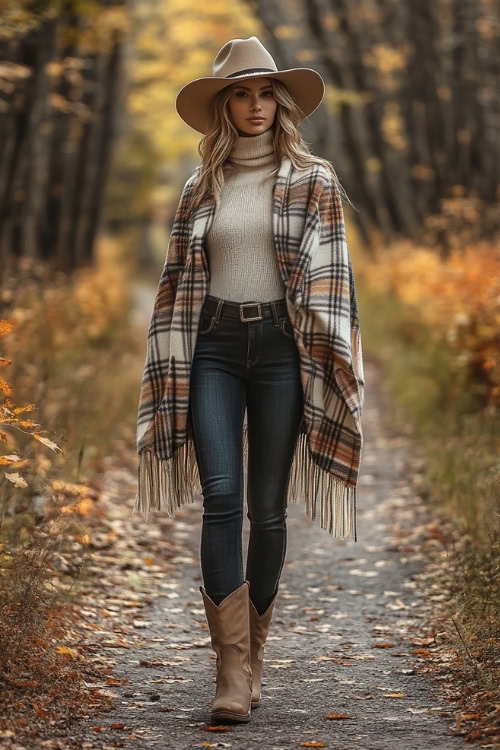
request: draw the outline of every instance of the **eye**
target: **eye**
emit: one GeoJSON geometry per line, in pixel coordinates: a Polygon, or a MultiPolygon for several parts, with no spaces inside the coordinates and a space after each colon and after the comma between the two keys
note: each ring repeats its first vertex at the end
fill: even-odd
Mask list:
{"type": "MultiPolygon", "coordinates": [[[[247,96],[247,92],[240,90],[235,93],[236,98],[237,97],[242,97],[247,96]]],[[[274,92],[272,91],[274,90],[269,90],[265,92],[264,91],[263,96],[268,97],[273,97],[274,92]]]]}

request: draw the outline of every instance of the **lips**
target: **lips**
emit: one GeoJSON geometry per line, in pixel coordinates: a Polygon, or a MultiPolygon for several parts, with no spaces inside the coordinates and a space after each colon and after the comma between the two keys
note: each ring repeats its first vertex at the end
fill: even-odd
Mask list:
{"type": "Polygon", "coordinates": [[[264,118],[249,118],[249,120],[250,122],[259,123],[264,121],[264,118]]]}

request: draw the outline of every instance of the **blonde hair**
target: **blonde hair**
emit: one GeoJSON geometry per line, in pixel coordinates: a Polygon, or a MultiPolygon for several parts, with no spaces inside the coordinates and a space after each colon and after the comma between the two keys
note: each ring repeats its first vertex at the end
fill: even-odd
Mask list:
{"type": "MultiPolygon", "coordinates": [[[[201,158],[199,177],[193,188],[188,205],[188,214],[195,210],[205,199],[213,199],[219,206],[220,192],[224,184],[224,170],[226,166],[226,160],[239,136],[238,132],[231,119],[228,104],[232,91],[237,83],[224,88],[214,96],[214,116],[211,129],[201,140],[198,146],[198,152],[201,158]]],[[[278,79],[270,78],[277,106],[273,128],[273,144],[278,166],[268,177],[277,176],[283,156],[288,157],[295,168],[301,169],[315,165],[322,165],[330,171],[342,197],[346,199],[349,204],[354,207],[340,183],[333,166],[328,160],[313,154],[297,129],[298,125],[303,114],[285,85],[278,79]]]]}

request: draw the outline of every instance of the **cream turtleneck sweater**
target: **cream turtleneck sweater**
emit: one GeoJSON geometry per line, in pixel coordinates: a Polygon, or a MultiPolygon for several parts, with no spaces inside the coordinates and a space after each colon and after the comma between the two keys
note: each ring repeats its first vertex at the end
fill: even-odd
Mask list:
{"type": "Polygon", "coordinates": [[[277,257],[272,238],[272,189],[275,178],[265,179],[277,165],[273,148],[273,130],[270,128],[257,136],[239,136],[231,151],[225,171],[225,180],[220,199],[220,205],[214,217],[212,225],[207,235],[207,251],[210,269],[209,294],[234,302],[268,301],[285,297],[285,285],[280,274],[277,257]]]}

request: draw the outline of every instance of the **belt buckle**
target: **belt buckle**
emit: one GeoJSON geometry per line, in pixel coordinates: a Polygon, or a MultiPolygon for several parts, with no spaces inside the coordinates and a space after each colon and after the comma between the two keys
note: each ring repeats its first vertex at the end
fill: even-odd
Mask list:
{"type": "Polygon", "coordinates": [[[246,322],[254,320],[262,320],[261,307],[261,303],[240,303],[240,319],[242,322],[246,322]],[[243,317],[243,308],[247,307],[258,307],[258,315],[253,317],[243,317]]]}

